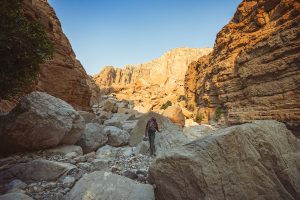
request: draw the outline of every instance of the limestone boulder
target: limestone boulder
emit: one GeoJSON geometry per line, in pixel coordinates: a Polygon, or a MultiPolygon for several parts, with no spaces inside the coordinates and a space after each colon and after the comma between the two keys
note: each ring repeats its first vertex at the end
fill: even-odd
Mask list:
{"type": "Polygon", "coordinates": [[[108,141],[108,137],[106,132],[104,130],[104,126],[101,125],[97,123],[87,123],[84,132],[81,137],[77,143],[77,145],[81,146],[84,154],[94,151],[104,144],[108,141]]]}
{"type": "Polygon", "coordinates": [[[116,113],[109,119],[104,121],[104,125],[109,126],[115,126],[119,128],[122,128],[122,123],[126,121],[127,120],[131,119],[133,116],[134,115],[120,113],[116,113]]]}
{"type": "Polygon", "coordinates": [[[156,199],[160,200],[195,199],[246,199],[300,199],[300,141],[288,130],[284,124],[274,121],[254,121],[256,122],[231,127],[219,130],[213,134],[185,145],[169,151],[152,163],[149,170],[149,182],[156,184],[156,199]]]}
{"type": "Polygon", "coordinates": [[[119,111],[120,108],[128,109],[129,107],[129,102],[124,100],[123,101],[116,103],[118,108],[118,113],[119,111]]]}
{"type": "Polygon", "coordinates": [[[85,111],[78,111],[79,114],[84,118],[85,122],[85,123],[89,123],[93,121],[92,120],[96,118],[96,115],[94,113],[85,111]]]}
{"type": "Polygon", "coordinates": [[[28,150],[43,149],[53,147],[59,144],[75,144],[82,134],[85,127],[85,123],[83,118],[79,114],[71,105],[62,100],[42,92],[32,92],[32,93],[24,97],[16,107],[7,115],[1,118],[2,127],[0,127],[0,134],[1,138],[0,145],[1,152],[8,151],[12,152],[20,150],[28,150]]]}
{"type": "Polygon", "coordinates": [[[156,154],[159,155],[163,153],[165,151],[171,148],[177,147],[187,143],[191,140],[186,139],[188,138],[183,134],[182,128],[175,124],[171,122],[168,118],[161,115],[153,112],[149,112],[141,117],[138,121],[136,125],[133,129],[130,134],[129,144],[132,146],[135,146],[139,144],[143,139],[145,134],[145,130],[147,122],[151,117],[155,117],[157,121],[160,132],[156,132],[155,142],[156,150],[156,154]]]}
{"type": "Polygon", "coordinates": [[[106,120],[111,118],[112,117],[112,113],[110,112],[103,111],[99,111],[98,113],[97,111],[97,117],[98,119],[102,119],[106,120]]]}
{"type": "Polygon", "coordinates": [[[184,127],[185,123],[185,117],[183,113],[181,108],[177,106],[170,106],[166,108],[162,114],[167,117],[173,122],[181,126],[182,127],[184,127]]]}
{"type": "Polygon", "coordinates": [[[39,160],[35,160],[25,163],[16,164],[10,168],[6,170],[0,172],[0,184],[2,184],[10,180],[17,178],[27,183],[27,182],[38,181],[56,181],[61,177],[65,175],[70,171],[76,168],[77,167],[73,165],[68,163],[63,163],[52,161],[41,159],[37,159],[39,160]]]}
{"type": "Polygon", "coordinates": [[[136,125],[138,120],[126,120],[128,121],[121,122],[121,128],[129,133],[131,132],[136,125]]]}
{"type": "Polygon", "coordinates": [[[128,147],[130,146],[122,147],[115,147],[108,145],[106,145],[100,148],[96,151],[96,157],[97,159],[108,160],[112,160],[117,159],[120,157],[128,157],[134,154],[134,147],[128,147]]]}
{"type": "Polygon", "coordinates": [[[143,141],[141,142],[137,145],[135,149],[135,153],[136,155],[140,154],[145,155],[149,155],[150,151],[150,145],[148,141],[143,141]]]}
{"type": "Polygon", "coordinates": [[[9,193],[2,195],[0,195],[0,200],[33,200],[33,199],[25,194],[21,193],[13,192],[14,193],[9,193]]]}
{"type": "Polygon", "coordinates": [[[70,153],[74,152],[78,155],[82,155],[83,153],[83,151],[81,147],[80,146],[72,145],[62,145],[64,146],[59,146],[54,148],[48,149],[45,151],[50,154],[55,154],[66,155],[70,153]]]}
{"type": "Polygon", "coordinates": [[[118,105],[117,107],[116,102],[110,99],[108,99],[104,101],[103,106],[103,110],[109,112],[116,113],[118,109],[118,105]]]}
{"type": "Polygon", "coordinates": [[[117,127],[111,126],[106,126],[104,129],[104,133],[107,135],[108,139],[107,145],[108,144],[112,146],[116,146],[115,147],[127,145],[129,141],[129,136],[130,136],[128,132],[121,129],[117,127]]]}
{"type": "Polygon", "coordinates": [[[205,136],[209,134],[213,134],[214,130],[217,130],[210,125],[205,125],[207,124],[200,125],[196,123],[193,125],[186,126],[183,128],[183,132],[185,136],[191,140],[195,140],[205,136]]]}
{"type": "Polygon", "coordinates": [[[153,200],[155,199],[154,195],[154,191],[152,186],[147,184],[141,184],[128,178],[107,172],[97,171],[92,173],[84,175],[75,185],[71,190],[66,198],[67,199],[79,200],[86,199],[93,199],[98,200],[105,199],[128,200],[128,199],[141,200],[153,200]]]}

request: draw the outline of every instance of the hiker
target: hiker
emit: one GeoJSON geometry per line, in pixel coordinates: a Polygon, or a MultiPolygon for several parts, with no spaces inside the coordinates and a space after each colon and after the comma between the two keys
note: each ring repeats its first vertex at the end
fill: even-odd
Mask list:
{"type": "Polygon", "coordinates": [[[154,117],[150,117],[152,118],[148,120],[145,131],[145,138],[147,138],[147,134],[149,138],[150,150],[150,156],[156,156],[155,151],[155,133],[156,131],[160,132],[158,128],[158,125],[155,118],[154,117]]]}

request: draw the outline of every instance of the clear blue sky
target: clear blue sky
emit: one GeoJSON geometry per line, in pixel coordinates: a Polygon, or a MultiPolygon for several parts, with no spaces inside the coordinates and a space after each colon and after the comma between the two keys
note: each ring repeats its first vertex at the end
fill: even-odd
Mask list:
{"type": "Polygon", "coordinates": [[[77,57],[82,63],[88,74],[92,75],[99,72],[102,67],[109,65],[121,67],[127,64],[137,64],[149,61],[160,56],[165,52],[171,49],[179,47],[212,47],[217,33],[223,26],[229,22],[241,0],[84,0],[48,0],[54,8],[62,24],[62,28],[69,39],[75,52],[77,57]]]}

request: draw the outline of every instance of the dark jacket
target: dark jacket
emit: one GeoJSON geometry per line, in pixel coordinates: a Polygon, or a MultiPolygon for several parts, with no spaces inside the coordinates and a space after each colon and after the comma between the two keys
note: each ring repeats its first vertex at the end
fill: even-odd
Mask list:
{"type": "Polygon", "coordinates": [[[154,132],[157,131],[159,132],[158,125],[156,120],[153,116],[151,119],[149,119],[146,125],[145,133],[145,137],[147,137],[149,130],[154,132]]]}

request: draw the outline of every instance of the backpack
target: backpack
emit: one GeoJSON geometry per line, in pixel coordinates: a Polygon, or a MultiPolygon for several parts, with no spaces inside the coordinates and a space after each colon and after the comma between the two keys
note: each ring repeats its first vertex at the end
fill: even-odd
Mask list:
{"type": "Polygon", "coordinates": [[[156,121],[152,119],[148,121],[148,131],[155,132],[156,132],[157,128],[156,130],[157,125],[156,121]]]}

